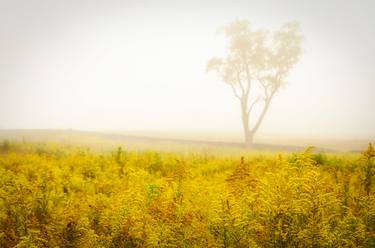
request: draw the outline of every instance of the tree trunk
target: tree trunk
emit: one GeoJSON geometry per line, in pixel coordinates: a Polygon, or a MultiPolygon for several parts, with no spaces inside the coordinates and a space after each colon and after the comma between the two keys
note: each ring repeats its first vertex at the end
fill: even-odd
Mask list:
{"type": "Polygon", "coordinates": [[[244,139],[245,143],[244,144],[245,148],[252,148],[253,144],[253,141],[254,133],[250,131],[249,124],[249,114],[247,108],[247,100],[241,102],[241,110],[242,120],[244,135],[244,139]]]}
{"type": "Polygon", "coordinates": [[[245,148],[253,148],[253,141],[254,135],[250,132],[246,134],[245,135],[245,148]]]}
{"type": "Polygon", "coordinates": [[[252,129],[250,129],[249,122],[249,114],[247,106],[247,99],[245,102],[245,99],[241,101],[241,106],[242,120],[244,133],[245,147],[246,148],[252,148],[253,146],[253,142],[254,136],[258,129],[261,123],[262,122],[267,111],[273,95],[265,101],[265,104],[261,113],[256,122],[256,123],[252,129]]]}

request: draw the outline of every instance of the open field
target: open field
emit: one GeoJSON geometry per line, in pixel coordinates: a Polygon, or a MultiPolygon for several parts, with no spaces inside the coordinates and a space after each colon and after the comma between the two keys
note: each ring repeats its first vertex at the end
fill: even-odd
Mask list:
{"type": "MultiPolygon", "coordinates": [[[[41,130],[0,130],[0,140],[7,140],[19,142],[42,142],[89,147],[98,151],[105,151],[112,150],[119,146],[131,149],[144,150],[179,151],[191,150],[200,151],[238,151],[243,152],[243,142],[240,136],[230,134],[200,133],[186,132],[186,133],[134,131],[92,131],[39,129],[41,130]]],[[[316,151],[333,152],[351,152],[358,153],[365,149],[369,143],[375,143],[375,139],[334,139],[291,137],[260,137],[256,142],[252,150],[263,151],[293,152],[303,150],[306,146],[316,146],[316,151]]]]}
{"type": "Polygon", "coordinates": [[[0,0],[0,248],[149,248],[153,247],[196,248],[236,248],[255,247],[295,248],[375,247],[375,82],[375,0],[350,1],[240,0],[207,1],[159,0],[93,0],[0,0]]]}
{"type": "Polygon", "coordinates": [[[58,144],[43,144],[3,142],[0,147],[0,247],[373,247],[375,243],[375,205],[374,150],[370,148],[365,153],[351,154],[316,153],[311,147],[299,153],[254,152],[188,151],[143,151],[116,149],[110,152],[91,151],[87,148],[58,144]]]}

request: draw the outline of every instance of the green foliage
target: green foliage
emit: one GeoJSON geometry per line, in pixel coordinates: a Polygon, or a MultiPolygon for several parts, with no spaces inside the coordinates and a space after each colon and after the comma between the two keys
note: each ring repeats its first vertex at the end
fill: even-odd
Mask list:
{"type": "Polygon", "coordinates": [[[181,153],[124,151],[121,147],[110,154],[97,154],[84,149],[79,150],[45,145],[29,145],[27,149],[12,144],[0,157],[0,247],[299,247],[372,247],[375,243],[374,151],[372,145],[361,155],[353,156],[345,155],[315,154],[312,147],[300,153],[278,155],[246,154],[242,157],[231,155],[200,153],[191,154],[181,153]]]}

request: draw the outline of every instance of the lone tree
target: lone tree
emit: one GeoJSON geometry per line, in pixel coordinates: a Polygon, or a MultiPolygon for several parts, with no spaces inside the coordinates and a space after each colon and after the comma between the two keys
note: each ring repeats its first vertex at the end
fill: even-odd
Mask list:
{"type": "Polygon", "coordinates": [[[266,30],[253,30],[248,20],[237,20],[222,29],[229,41],[229,48],[226,58],[221,58],[215,57],[209,60],[207,67],[207,71],[213,70],[217,72],[223,81],[229,85],[233,91],[234,95],[240,101],[243,128],[246,147],[252,147],[254,136],[261,124],[272,100],[275,95],[285,83],[288,73],[294,65],[298,62],[301,52],[301,43],[303,39],[298,23],[294,22],[288,23],[281,27],[281,29],[272,33],[266,30]]]}

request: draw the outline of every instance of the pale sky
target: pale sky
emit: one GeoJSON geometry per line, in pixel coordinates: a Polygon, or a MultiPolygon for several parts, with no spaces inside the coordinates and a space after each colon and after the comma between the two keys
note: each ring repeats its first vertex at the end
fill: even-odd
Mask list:
{"type": "Polygon", "coordinates": [[[229,87],[214,74],[205,72],[206,64],[211,57],[225,54],[227,43],[223,36],[217,33],[218,29],[237,19],[248,19],[254,27],[275,30],[288,21],[299,21],[305,38],[301,60],[291,71],[287,86],[281,90],[275,98],[259,132],[267,134],[322,136],[339,136],[351,138],[375,138],[375,1],[328,1],[277,1],[235,1],[156,1],[30,0],[0,0],[0,129],[68,128],[90,130],[136,130],[218,132],[241,132],[240,107],[229,87]]]}

